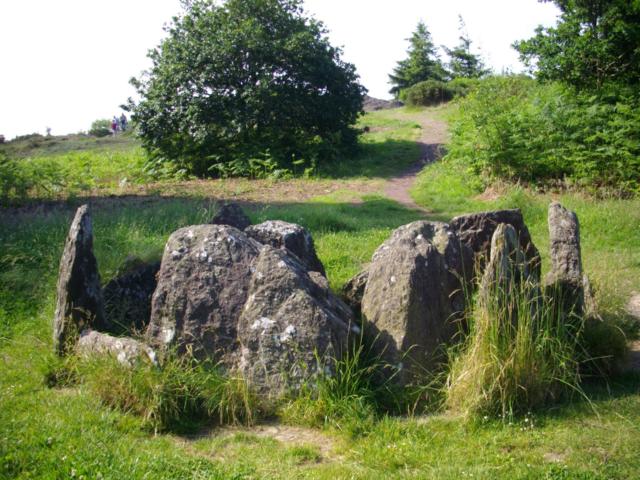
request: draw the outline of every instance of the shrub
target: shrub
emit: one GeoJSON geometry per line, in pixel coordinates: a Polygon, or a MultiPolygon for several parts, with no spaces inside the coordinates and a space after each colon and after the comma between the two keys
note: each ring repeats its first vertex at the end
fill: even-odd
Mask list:
{"type": "Polygon", "coordinates": [[[111,134],[111,121],[108,119],[98,119],[93,122],[90,129],[88,133],[93,136],[98,137],[103,137],[107,136],[111,134]]]}
{"type": "Polygon", "coordinates": [[[557,84],[541,85],[526,77],[510,76],[482,79],[461,104],[453,125],[448,159],[470,166],[476,173],[491,177],[499,177],[514,181],[537,182],[564,181],[604,193],[611,191],[617,195],[636,194],[640,189],[640,96],[623,92],[591,94],[579,93],[557,84]]]}
{"type": "Polygon", "coordinates": [[[427,80],[416,84],[402,91],[400,97],[402,101],[411,106],[428,106],[435,105],[449,101],[454,98],[454,92],[446,82],[434,80],[427,80]]]}
{"type": "Polygon", "coordinates": [[[351,153],[357,146],[357,130],[353,127],[362,109],[365,89],[359,84],[354,65],[342,61],[340,50],[331,46],[322,23],[304,16],[300,0],[231,0],[219,3],[208,0],[185,1],[185,14],[175,18],[161,44],[149,54],[153,65],[147,75],[132,81],[142,100],[129,105],[145,148],[154,156],[176,162],[191,173],[200,176],[216,174],[220,169],[212,165],[237,161],[247,163],[269,151],[280,168],[288,168],[295,159],[305,158],[310,162],[335,158],[335,153],[351,153]]]}

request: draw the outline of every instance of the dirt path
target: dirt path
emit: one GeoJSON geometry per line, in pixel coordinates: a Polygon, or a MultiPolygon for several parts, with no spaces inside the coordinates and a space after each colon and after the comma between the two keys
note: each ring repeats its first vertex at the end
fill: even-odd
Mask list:
{"type": "Polygon", "coordinates": [[[388,180],[384,192],[386,196],[410,208],[418,210],[427,211],[422,207],[418,206],[411,197],[409,192],[415,181],[418,174],[424,166],[439,159],[442,154],[442,149],[448,138],[448,130],[446,122],[435,118],[434,113],[430,111],[426,111],[416,119],[420,124],[422,128],[421,136],[418,142],[420,146],[420,157],[418,161],[403,173],[388,180]]]}

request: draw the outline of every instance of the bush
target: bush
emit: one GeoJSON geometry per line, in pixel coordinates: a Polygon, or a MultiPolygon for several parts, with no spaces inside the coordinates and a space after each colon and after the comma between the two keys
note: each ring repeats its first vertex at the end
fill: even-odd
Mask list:
{"type": "Polygon", "coordinates": [[[530,79],[519,75],[481,80],[462,103],[453,124],[448,159],[461,162],[481,175],[504,178],[511,181],[539,182],[562,181],[603,193],[612,192],[619,196],[640,192],[640,96],[625,92],[591,94],[579,93],[557,84],[541,85],[530,79]]]}
{"type": "Polygon", "coordinates": [[[454,94],[453,90],[449,88],[448,83],[434,80],[427,80],[416,84],[402,91],[400,97],[402,101],[411,106],[428,106],[435,105],[449,101],[454,98],[454,94]]]}
{"type": "Polygon", "coordinates": [[[401,92],[400,99],[407,104],[411,106],[431,106],[450,101],[456,98],[465,96],[474,88],[478,85],[480,80],[460,77],[447,82],[433,80],[429,80],[417,83],[401,92]]]}
{"type": "Polygon", "coordinates": [[[160,46],[150,53],[153,66],[145,77],[131,80],[141,98],[140,103],[129,105],[145,148],[156,158],[171,160],[199,177],[219,174],[222,164],[237,162],[248,165],[249,161],[268,154],[277,162],[279,168],[290,168],[295,160],[305,159],[308,165],[352,153],[357,146],[357,131],[353,126],[362,110],[364,89],[359,83],[354,65],[342,61],[340,50],[330,46],[322,23],[304,16],[300,0],[231,0],[220,3],[207,0],[185,2],[185,14],[175,18],[160,46]]]}
{"type": "Polygon", "coordinates": [[[111,134],[111,121],[108,119],[98,119],[93,122],[90,129],[88,133],[93,136],[98,137],[103,137],[107,136],[111,134]]]}

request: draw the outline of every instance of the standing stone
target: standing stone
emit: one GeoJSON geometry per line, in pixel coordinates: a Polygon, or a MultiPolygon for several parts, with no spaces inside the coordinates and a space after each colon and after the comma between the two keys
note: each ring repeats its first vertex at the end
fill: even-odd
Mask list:
{"type": "Polygon", "coordinates": [[[526,296],[531,308],[535,308],[535,296],[539,289],[537,279],[529,283],[530,275],[525,255],[520,245],[516,231],[510,224],[499,224],[492,237],[490,257],[481,280],[479,295],[480,307],[488,309],[495,317],[495,321],[500,321],[504,317],[516,322],[522,294],[526,296]]]}
{"type": "Polygon", "coordinates": [[[339,359],[346,348],[353,317],[348,307],[331,292],[325,282],[319,282],[311,276],[297,258],[285,250],[264,246],[255,263],[247,300],[240,319],[238,331],[241,353],[240,370],[253,387],[274,396],[285,393],[286,389],[298,389],[304,381],[311,379],[319,372],[331,369],[335,359],[339,359]]]}
{"type": "Polygon", "coordinates": [[[77,211],[69,231],[60,263],[57,290],[57,302],[53,326],[53,338],[55,351],[61,355],[68,353],[76,343],[78,336],[84,329],[91,328],[99,329],[107,327],[105,319],[100,280],[97,263],[93,251],[93,243],[92,224],[88,205],[83,205],[77,211]]]}
{"type": "Polygon", "coordinates": [[[284,248],[297,256],[305,267],[309,270],[319,272],[325,276],[325,271],[323,266],[316,253],[312,237],[306,229],[299,225],[277,220],[274,221],[267,221],[260,224],[248,227],[245,231],[248,236],[265,245],[270,245],[275,248],[284,248]]]}
{"type": "Polygon", "coordinates": [[[545,279],[545,291],[548,297],[555,299],[556,303],[565,315],[573,314],[581,316],[584,310],[584,292],[580,240],[580,232],[578,219],[575,213],[566,209],[560,203],[554,202],[549,205],[548,214],[548,221],[550,241],[550,252],[551,268],[545,279]]]}
{"type": "Polygon", "coordinates": [[[215,224],[232,226],[240,230],[243,230],[251,225],[251,221],[240,206],[236,203],[228,203],[223,205],[213,218],[210,223],[215,224]]]}
{"type": "Polygon", "coordinates": [[[160,268],[160,262],[147,263],[137,258],[128,258],[125,266],[121,269],[121,273],[106,284],[103,290],[106,317],[111,325],[114,333],[121,333],[142,332],[149,324],[151,313],[151,300],[157,284],[156,276],[160,268]]]}
{"type": "Polygon", "coordinates": [[[246,300],[254,262],[261,248],[259,244],[234,227],[223,225],[199,225],[179,229],[170,236],[165,248],[158,277],[158,283],[152,299],[151,321],[146,335],[151,345],[164,349],[172,347],[183,353],[189,349],[199,358],[205,357],[231,365],[237,348],[237,323],[246,300]]]}
{"type": "Polygon", "coordinates": [[[540,260],[539,252],[533,243],[520,209],[483,212],[455,217],[450,223],[451,228],[456,231],[461,241],[473,251],[479,271],[483,271],[490,254],[492,237],[499,224],[508,224],[514,228],[522,250],[525,254],[531,273],[539,276],[540,260]]]}
{"type": "Polygon", "coordinates": [[[397,379],[400,383],[408,383],[413,379],[422,375],[433,366],[442,344],[449,342],[458,330],[457,320],[464,309],[464,276],[465,264],[471,261],[471,253],[460,241],[457,235],[446,223],[419,221],[398,228],[375,252],[368,270],[369,274],[362,302],[362,313],[366,330],[375,339],[384,360],[400,369],[397,379]]]}

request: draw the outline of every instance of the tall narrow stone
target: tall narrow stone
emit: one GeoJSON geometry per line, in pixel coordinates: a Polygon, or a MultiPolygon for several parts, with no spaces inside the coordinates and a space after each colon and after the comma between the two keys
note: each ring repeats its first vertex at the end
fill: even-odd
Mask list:
{"type": "Polygon", "coordinates": [[[552,202],[548,210],[548,222],[550,242],[550,254],[551,268],[545,279],[545,291],[548,297],[553,298],[566,315],[571,314],[582,315],[584,310],[584,290],[580,240],[580,230],[577,215],[573,212],[568,210],[556,202],[552,202]]]}
{"type": "Polygon", "coordinates": [[[62,356],[75,346],[80,332],[88,328],[101,330],[107,328],[104,312],[103,300],[97,263],[93,251],[93,241],[92,224],[88,205],[83,205],[78,209],[71,225],[60,262],[59,275],[57,287],[57,303],[53,325],[53,338],[55,351],[62,356]]]}

